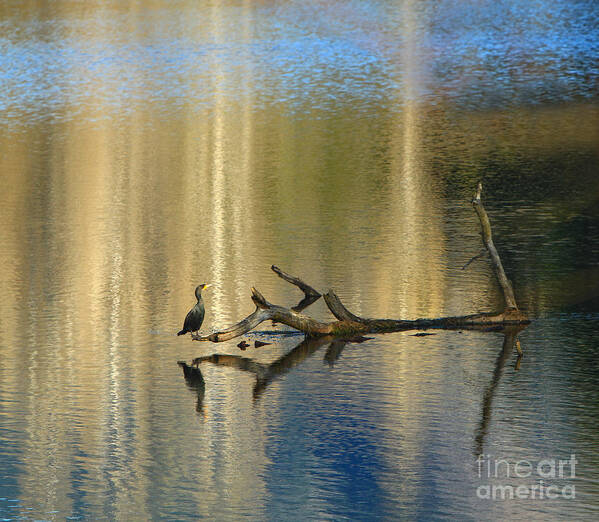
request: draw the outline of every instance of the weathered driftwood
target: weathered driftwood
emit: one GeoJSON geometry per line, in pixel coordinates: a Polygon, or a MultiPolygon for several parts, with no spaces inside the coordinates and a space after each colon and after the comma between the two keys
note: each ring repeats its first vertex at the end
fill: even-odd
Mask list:
{"type": "MultiPolygon", "coordinates": [[[[256,310],[249,316],[229,328],[214,333],[206,337],[193,338],[199,340],[209,340],[213,342],[220,342],[229,340],[244,334],[252,330],[261,323],[268,320],[285,324],[310,335],[316,336],[321,335],[344,335],[343,327],[346,321],[339,321],[332,323],[324,323],[316,320],[306,315],[291,309],[273,304],[268,302],[257,289],[252,288],[252,294],[251,298],[256,306],[256,310]]],[[[348,329],[349,334],[353,333],[348,329]]]]}
{"type": "Polygon", "coordinates": [[[193,336],[193,340],[208,340],[214,342],[223,342],[247,333],[264,321],[269,320],[287,325],[303,332],[309,336],[352,336],[362,334],[401,331],[415,329],[490,329],[519,324],[527,324],[529,321],[526,315],[518,309],[511,284],[506,275],[498,253],[493,243],[490,222],[481,200],[482,184],[479,184],[472,202],[481,223],[483,244],[489,254],[494,271],[503,294],[505,305],[503,311],[496,313],[479,313],[470,315],[427,319],[406,320],[400,319],[372,319],[356,316],[347,309],[336,294],[331,290],[323,296],[328,308],[338,321],[320,322],[300,312],[320,297],[319,293],[300,279],[285,273],[274,265],[270,268],[282,278],[300,288],[305,294],[304,299],[292,309],[269,303],[256,288],[252,288],[252,299],[256,307],[255,311],[243,320],[228,328],[205,336],[193,336]]]}

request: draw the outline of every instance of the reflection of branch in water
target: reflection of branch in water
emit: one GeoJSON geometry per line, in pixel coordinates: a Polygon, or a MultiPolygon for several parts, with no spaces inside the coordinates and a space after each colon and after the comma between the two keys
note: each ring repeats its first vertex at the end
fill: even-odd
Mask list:
{"type": "Polygon", "coordinates": [[[324,344],[331,342],[331,336],[324,336],[316,338],[306,338],[293,349],[285,355],[270,364],[258,363],[251,359],[233,355],[224,355],[216,354],[209,356],[195,359],[193,363],[209,362],[219,365],[233,367],[241,370],[250,372],[256,374],[256,381],[253,391],[253,396],[256,400],[264,390],[276,377],[284,374],[294,367],[302,362],[324,344]]]}
{"type": "Polygon", "coordinates": [[[515,370],[519,369],[522,356],[522,352],[517,335],[524,327],[508,327],[504,329],[504,339],[502,349],[496,360],[492,379],[483,396],[481,419],[475,437],[475,456],[481,455],[483,451],[484,440],[488,432],[491,416],[493,398],[503,372],[505,364],[509,359],[515,347],[518,353],[515,370]]]}
{"type": "Polygon", "coordinates": [[[324,360],[328,363],[331,368],[334,364],[340,356],[348,341],[339,339],[333,341],[329,346],[324,356],[324,360]]]}
{"type": "Polygon", "coordinates": [[[319,299],[320,296],[306,296],[295,306],[290,309],[299,313],[309,306],[319,299]]]}
{"type": "Polygon", "coordinates": [[[324,360],[328,363],[331,368],[334,364],[339,358],[343,350],[348,343],[362,343],[368,340],[372,339],[372,337],[354,336],[356,337],[342,339],[342,338],[335,339],[329,346],[324,356],[324,360]]]}
{"type": "Polygon", "coordinates": [[[262,375],[257,374],[257,379],[253,391],[253,398],[257,399],[271,382],[278,376],[283,375],[302,362],[322,346],[331,342],[334,338],[330,336],[316,337],[318,338],[307,337],[293,349],[285,355],[268,365],[266,365],[266,371],[262,375]]]}
{"type": "MultiPolygon", "coordinates": [[[[186,380],[188,376],[197,374],[201,378],[199,367],[200,363],[209,362],[216,365],[232,367],[255,374],[256,380],[253,390],[253,396],[256,400],[271,382],[276,378],[286,373],[309,357],[323,345],[330,343],[325,359],[331,364],[338,358],[344,346],[349,342],[363,342],[370,338],[360,337],[349,339],[341,339],[330,336],[323,336],[319,337],[307,337],[288,353],[269,364],[259,363],[250,358],[235,355],[217,354],[195,358],[190,366],[183,362],[178,363],[183,367],[186,380]]],[[[202,377],[202,391],[204,385],[202,377]]]]}
{"type": "Polygon", "coordinates": [[[304,297],[298,304],[290,309],[296,312],[300,312],[312,304],[320,298],[321,294],[309,285],[297,277],[287,274],[273,264],[270,268],[280,277],[286,281],[296,286],[304,293],[304,297]]]}
{"type": "Polygon", "coordinates": [[[250,358],[235,355],[221,354],[214,354],[207,356],[199,357],[193,360],[192,364],[197,367],[204,362],[209,362],[216,365],[222,366],[226,366],[235,368],[253,373],[259,376],[267,371],[267,365],[257,362],[250,358]]]}
{"type": "Polygon", "coordinates": [[[184,376],[187,386],[192,390],[196,392],[197,396],[196,411],[200,413],[204,414],[203,407],[203,401],[205,393],[205,382],[200,370],[191,366],[188,366],[184,361],[178,361],[179,366],[183,367],[184,376]]]}

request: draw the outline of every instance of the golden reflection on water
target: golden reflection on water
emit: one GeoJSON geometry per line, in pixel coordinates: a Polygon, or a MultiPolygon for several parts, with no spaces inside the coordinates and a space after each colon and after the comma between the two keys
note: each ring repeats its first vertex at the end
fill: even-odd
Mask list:
{"type": "MultiPolygon", "coordinates": [[[[327,210],[333,194],[322,194],[319,163],[309,159],[294,168],[294,141],[278,135],[294,134],[289,122],[279,118],[272,132],[290,173],[280,172],[281,179],[252,179],[252,172],[266,170],[252,150],[253,113],[248,109],[239,114],[225,111],[217,95],[213,113],[199,122],[176,118],[149,134],[147,122],[153,115],[136,113],[129,121],[116,123],[93,112],[83,113],[83,121],[97,121],[91,125],[74,120],[52,128],[34,153],[14,142],[2,144],[10,163],[4,171],[19,174],[8,196],[3,195],[2,218],[7,232],[1,272],[6,299],[0,305],[9,369],[5,385],[29,401],[12,403],[16,409],[8,412],[29,434],[23,445],[21,496],[70,513],[74,485],[69,476],[80,466],[86,469],[87,483],[109,483],[114,491],[115,516],[148,518],[147,497],[131,490],[131,483],[143,492],[147,478],[143,459],[151,459],[153,379],[183,353],[194,354],[205,347],[184,345],[173,337],[160,338],[170,349],[157,349],[147,335],[152,329],[174,334],[192,300],[194,283],[207,280],[216,286],[207,292],[207,328],[225,325],[250,311],[249,286],[262,277],[273,301],[287,301],[292,290],[269,280],[268,265],[281,259],[318,285],[327,285],[327,263],[336,260],[335,284],[350,295],[356,312],[392,316],[395,304],[423,309],[421,295],[402,290],[397,298],[383,291],[389,283],[421,277],[435,264],[430,255],[422,255],[442,234],[426,233],[418,250],[418,237],[408,237],[424,228],[417,221],[433,203],[434,195],[421,189],[416,162],[392,167],[393,178],[411,177],[420,195],[406,206],[397,205],[381,226],[401,222],[404,233],[377,238],[387,251],[406,253],[393,259],[401,268],[394,274],[393,266],[380,259],[381,272],[371,270],[370,248],[362,234],[371,234],[379,225],[372,222],[363,232],[351,226],[361,221],[354,215],[344,217],[339,226],[329,227],[328,221],[337,219],[327,210]],[[329,250],[315,232],[322,226],[334,247],[329,250]],[[369,294],[370,310],[359,307],[362,295],[369,294]],[[284,222],[280,229],[272,228],[272,217],[284,222]],[[184,145],[176,144],[174,136],[185,136],[184,145]],[[54,141],[55,132],[66,138],[54,141]],[[25,367],[26,379],[17,368],[25,367]]],[[[257,426],[277,426],[272,405],[280,391],[270,389],[271,409],[267,412],[248,399],[246,381],[235,372],[215,372],[207,375],[219,383],[217,391],[208,391],[204,405],[204,446],[217,446],[218,474],[204,473],[202,489],[189,495],[200,507],[205,490],[218,491],[226,484],[227,494],[240,505],[267,496],[264,483],[254,473],[269,463],[264,448],[266,434],[244,430],[250,417],[257,426]],[[224,432],[216,417],[226,419],[224,432]]],[[[338,181],[341,199],[352,200],[355,191],[338,181]]],[[[319,130],[299,156],[318,148],[319,130]]],[[[419,153],[405,141],[401,156],[419,153]]],[[[182,412],[172,411],[168,423],[177,423],[182,412]]],[[[435,278],[428,277],[427,288],[435,289],[435,278]]],[[[424,310],[435,311],[425,300],[424,310]]],[[[393,365],[382,371],[396,372],[393,365]]]]}
{"type": "MultiPolygon", "coordinates": [[[[391,152],[390,219],[386,226],[395,231],[396,237],[392,247],[393,263],[383,263],[377,293],[387,306],[382,316],[413,317],[416,310],[428,318],[437,315],[443,309],[446,288],[443,272],[438,269],[443,263],[445,237],[439,192],[435,186],[434,174],[425,168],[426,151],[423,146],[423,127],[419,123],[426,115],[426,108],[422,108],[418,95],[418,72],[421,66],[417,54],[416,32],[419,26],[415,2],[408,0],[401,3],[401,36],[404,41],[398,61],[402,65],[397,75],[404,74],[403,88],[397,93],[402,109],[394,126],[391,152]],[[393,299],[389,298],[390,291],[385,291],[391,280],[395,281],[394,290],[398,295],[393,299]]],[[[388,468],[401,484],[402,489],[408,497],[418,496],[417,487],[413,480],[405,479],[417,467],[421,450],[419,441],[425,436],[426,425],[421,419],[409,413],[426,407],[425,403],[431,395],[423,393],[422,386],[431,386],[423,381],[420,368],[426,367],[437,375],[443,359],[436,358],[432,361],[428,351],[418,351],[407,357],[403,349],[382,354],[381,371],[390,379],[402,381],[402,388],[396,388],[392,398],[382,403],[393,437],[400,440],[407,431],[412,436],[403,442],[400,459],[397,454],[386,454],[388,468]]],[[[385,391],[382,387],[379,394],[384,395],[385,391]]]]}
{"type": "MultiPolygon", "coordinates": [[[[282,261],[320,289],[339,287],[356,313],[375,316],[439,315],[445,311],[447,298],[442,267],[447,241],[431,174],[421,167],[417,119],[425,117],[416,104],[407,103],[392,138],[389,181],[374,194],[360,193],[361,203],[347,214],[344,205],[356,200],[356,185],[332,179],[337,194],[323,191],[320,177],[327,174],[305,152],[317,150],[322,129],[316,129],[304,148],[286,138],[297,129],[278,115],[258,114],[247,107],[238,113],[224,110],[217,95],[213,113],[200,120],[186,119],[174,111],[172,119],[148,133],[153,114],[134,113],[127,122],[95,121],[93,112],[81,122],[71,121],[57,128],[33,127],[26,136],[14,135],[3,138],[2,170],[11,189],[2,193],[3,251],[0,269],[4,298],[0,304],[3,349],[7,367],[3,385],[28,400],[11,402],[5,413],[24,426],[22,495],[69,512],[72,467],[88,458],[100,467],[87,470],[89,483],[105,481],[110,459],[126,461],[129,454],[150,456],[152,383],[161,368],[185,354],[195,355],[205,347],[182,343],[171,337],[159,338],[166,348],[157,349],[147,332],[174,333],[191,302],[195,282],[211,281],[217,288],[208,292],[207,329],[228,324],[251,311],[247,288],[254,282],[264,283],[273,302],[287,302],[291,291],[268,274],[269,263],[282,261]],[[265,134],[260,139],[278,141],[280,180],[265,173],[273,166],[272,158],[254,150],[256,127],[265,134]],[[379,217],[374,209],[378,200],[389,203],[389,213],[379,217]],[[360,229],[361,217],[381,220],[360,229]],[[337,204],[342,217],[330,213],[330,206],[337,204]],[[125,413],[131,400],[136,404],[133,412],[125,413]],[[135,423],[135,435],[126,426],[135,423]],[[36,142],[38,150],[25,145],[36,142]]],[[[276,412],[256,408],[247,395],[248,382],[234,372],[214,371],[212,382],[219,382],[217,390],[208,392],[205,401],[205,446],[217,445],[224,461],[217,477],[209,473],[202,478],[215,491],[225,482],[231,496],[241,502],[267,495],[264,485],[253,473],[268,463],[264,447],[265,433],[243,431],[248,418],[255,418],[255,426],[276,425],[276,412]],[[214,415],[226,418],[224,433],[214,415]],[[240,446],[248,453],[239,460],[240,446]]],[[[418,419],[401,412],[419,410],[425,384],[418,370],[432,354],[422,351],[410,355],[386,354],[380,373],[402,381],[402,393],[386,404],[390,426],[415,434],[422,429],[418,419]]],[[[121,517],[134,512],[147,519],[143,498],[128,489],[134,481],[142,491],[146,473],[139,458],[110,473],[121,517]]],[[[417,454],[418,436],[403,442],[406,453],[417,454]]],[[[451,303],[470,312],[466,291],[451,303]]],[[[463,278],[468,292],[486,292],[463,278]]],[[[437,375],[445,360],[437,357],[437,367],[426,366],[437,375]]],[[[173,411],[168,422],[177,423],[182,412],[173,411]]],[[[401,471],[414,465],[407,460],[396,464],[401,471]]],[[[272,401],[281,392],[271,388],[272,401]]]]}

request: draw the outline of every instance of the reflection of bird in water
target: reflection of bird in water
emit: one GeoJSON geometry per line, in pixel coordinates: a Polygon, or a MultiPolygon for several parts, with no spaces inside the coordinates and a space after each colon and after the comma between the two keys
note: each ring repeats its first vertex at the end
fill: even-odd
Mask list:
{"type": "Polygon", "coordinates": [[[210,284],[201,284],[195,288],[195,295],[197,299],[197,302],[194,306],[188,313],[184,321],[183,329],[176,335],[183,335],[189,332],[197,332],[200,328],[204,320],[205,310],[201,293],[203,289],[207,288],[210,284]]]}
{"type": "Polygon", "coordinates": [[[196,411],[200,413],[204,416],[206,415],[204,408],[203,401],[205,393],[205,381],[199,369],[189,366],[183,361],[178,361],[178,363],[183,369],[185,380],[189,388],[196,391],[197,395],[196,411]]]}

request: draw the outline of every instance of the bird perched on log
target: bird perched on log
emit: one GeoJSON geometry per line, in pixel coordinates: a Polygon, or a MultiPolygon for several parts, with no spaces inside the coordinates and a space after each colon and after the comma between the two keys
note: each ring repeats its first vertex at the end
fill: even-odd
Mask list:
{"type": "Polygon", "coordinates": [[[189,332],[193,333],[199,330],[204,320],[205,310],[203,300],[201,294],[202,290],[210,286],[210,284],[201,284],[195,288],[195,295],[197,299],[197,302],[194,306],[188,313],[185,318],[183,328],[177,335],[183,335],[189,332]]]}

